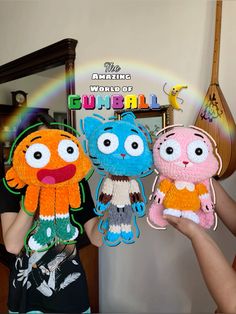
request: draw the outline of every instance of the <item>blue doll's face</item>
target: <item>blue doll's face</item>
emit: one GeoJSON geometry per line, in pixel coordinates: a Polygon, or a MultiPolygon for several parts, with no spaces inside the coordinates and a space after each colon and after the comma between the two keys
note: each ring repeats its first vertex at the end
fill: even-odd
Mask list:
{"type": "Polygon", "coordinates": [[[93,131],[88,138],[89,155],[94,165],[100,170],[115,175],[138,176],[152,168],[152,155],[149,149],[146,138],[140,129],[135,124],[122,120],[120,121],[116,121],[104,123],[100,123],[94,127],[93,131]]]}

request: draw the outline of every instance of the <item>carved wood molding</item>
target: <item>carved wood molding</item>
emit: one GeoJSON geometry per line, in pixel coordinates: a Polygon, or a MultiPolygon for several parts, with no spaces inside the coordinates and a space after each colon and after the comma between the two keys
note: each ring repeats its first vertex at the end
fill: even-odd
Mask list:
{"type": "Polygon", "coordinates": [[[20,78],[43,71],[48,69],[67,64],[68,62],[73,63],[75,59],[76,55],[76,50],[77,40],[68,38],[55,43],[26,55],[0,66],[0,84],[20,78]]]}

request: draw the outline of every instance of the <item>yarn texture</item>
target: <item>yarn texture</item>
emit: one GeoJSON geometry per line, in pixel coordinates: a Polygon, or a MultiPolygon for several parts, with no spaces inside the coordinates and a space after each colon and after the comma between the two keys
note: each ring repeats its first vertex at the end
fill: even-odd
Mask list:
{"type": "Polygon", "coordinates": [[[32,250],[40,251],[45,249],[57,242],[67,243],[77,238],[79,230],[70,223],[69,208],[79,208],[81,203],[80,189],[78,183],[87,175],[91,168],[91,163],[89,159],[85,154],[78,139],[74,136],[66,131],[54,129],[43,129],[32,133],[26,137],[19,143],[14,152],[12,163],[12,168],[9,169],[6,175],[7,184],[12,188],[17,189],[27,186],[23,206],[24,210],[32,216],[38,208],[39,212],[39,219],[38,224],[34,232],[30,237],[27,245],[32,250]]]}
{"type": "Polygon", "coordinates": [[[154,163],[159,175],[158,183],[153,195],[153,201],[149,209],[148,221],[154,226],[165,227],[168,223],[162,218],[164,214],[187,218],[208,229],[214,225],[214,204],[210,187],[210,180],[217,172],[219,168],[219,161],[216,156],[216,149],[207,134],[199,129],[178,126],[160,135],[154,145],[153,151],[154,163]]]}
{"type": "Polygon", "coordinates": [[[111,246],[115,246],[122,242],[129,244],[134,242],[135,236],[139,237],[139,231],[136,222],[136,216],[141,217],[145,215],[145,196],[141,190],[140,185],[137,180],[143,175],[147,174],[151,170],[152,164],[152,155],[148,145],[148,141],[144,132],[135,121],[135,117],[131,112],[124,115],[121,120],[108,121],[104,123],[98,119],[93,117],[86,117],[84,120],[84,130],[87,141],[89,155],[94,165],[103,179],[102,184],[98,186],[96,206],[95,212],[103,218],[105,212],[108,212],[105,218],[101,220],[100,230],[104,235],[103,239],[105,244],[111,246]]]}

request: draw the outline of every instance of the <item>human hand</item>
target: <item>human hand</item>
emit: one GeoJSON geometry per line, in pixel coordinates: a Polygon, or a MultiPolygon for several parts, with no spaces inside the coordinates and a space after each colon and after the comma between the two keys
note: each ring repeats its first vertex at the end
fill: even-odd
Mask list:
{"type": "Polygon", "coordinates": [[[135,213],[137,213],[138,217],[140,217],[144,216],[145,212],[145,206],[144,202],[136,202],[132,204],[132,208],[135,213]]]}
{"type": "Polygon", "coordinates": [[[194,237],[205,232],[202,227],[195,223],[191,220],[186,218],[172,216],[170,215],[164,215],[163,218],[167,220],[169,223],[170,224],[179,231],[186,236],[191,240],[193,240],[194,237]]]}

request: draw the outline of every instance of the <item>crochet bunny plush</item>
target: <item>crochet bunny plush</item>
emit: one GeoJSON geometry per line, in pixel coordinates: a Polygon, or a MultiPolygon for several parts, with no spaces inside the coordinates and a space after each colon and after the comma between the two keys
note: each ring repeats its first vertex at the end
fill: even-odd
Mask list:
{"type": "Polygon", "coordinates": [[[151,152],[148,145],[148,141],[145,135],[146,129],[136,123],[134,115],[130,112],[122,115],[121,120],[103,122],[95,117],[86,117],[84,120],[84,129],[88,144],[89,155],[95,167],[102,172],[103,182],[96,204],[96,212],[99,216],[103,216],[106,210],[108,213],[108,219],[104,220],[103,229],[108,229],[104,238],[104,243],[110,246],[115,246],[121,242],[128,243],[133,243],[134,235],[132,228],[132,220],[135,216],[142,217],[145,213],[145,205],[143,192],[140,188],[137,178],[141,177],[149,172],[153,164],[151,152]]]}
{"type": "Polygon", "coordinates": [[[163,218],[163,214],[187,218],[201,225],[205,228],[210,228],[214,223],[214,205],[211,194],[210,187],[210,178],[217,173],[219,166],[219,162],[216,156],[217,152],[215,152],[211,141],[207,134],[198,128],[177,126],[171,129],[160,136],[155,143],[153,150],[154,163],[160,175],[159,178],[157,188],[154,192],[153,202],[149,210],[149,215],[148,219],[150,223],[161,227],[165,227],[169,223],[163,218]]]}

